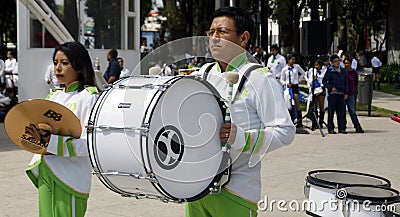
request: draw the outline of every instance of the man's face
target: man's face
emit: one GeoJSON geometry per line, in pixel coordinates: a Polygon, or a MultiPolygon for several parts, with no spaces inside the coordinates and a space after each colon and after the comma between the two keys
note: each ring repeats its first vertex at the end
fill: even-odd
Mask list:
{"type": "Polygon", "coordinates": [[[332,64],[335,68],[339,68],[340,66],[340,59],[338,58],[336,58],[332,60],[332,64]]]}
{"type": "Polygon", "coordinates": [[[274,48],[270,48],[270,53],[272,56],[276,56],[278,54],[278,50],[274,48]]]}
{"type": "Polygon", "coordinates": [[[10,59],[13,57],[11,51],[8,51],[7,54],[7,58],[10,59]]]}
{"type": "Polygon", "coordinates": [[[214,33],[209,36],[210,37],[209,41],[211,53],[215,59],[224,61],[225,62],[229,62],[231,59],[244,52],[246,44],[242,40],[242,34],[238,34],[236,26],[234,24],[234,20],[229,17],[224,16],[222,17],[218,17],[214,18],[209,30],[214,33]]]}
{"type": "Polygon", "coordinates": [[[106,55],[107,61],[111,61],[112,57],[111,59],[110,51],[108,51],[106,55]]]}

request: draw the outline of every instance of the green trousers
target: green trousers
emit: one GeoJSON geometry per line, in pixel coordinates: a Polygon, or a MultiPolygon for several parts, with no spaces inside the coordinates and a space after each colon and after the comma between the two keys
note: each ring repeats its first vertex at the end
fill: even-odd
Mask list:
{"type": "Polygon", "coordinates": [[[244,204],[249,202],[244,201],[244,199],[237,199],[240,197],[235,196],[223,188],[221,194],[210,194],[199,200],[192,202],[186,203],[186,217],[257,217],[257,209],[252,209],[238,202],[238,200],[243,200],[244,204]],[[231,199],[235,197],[235,199],[231,199]]]}
{"type": "Polygon", "coordinates": [[[40,172],[39,173],[38,185],[39,195],[39,217],[83,217],[85,214],[87,206],[87,199],[80,198],[73,195],[67,192],[54,182],[51,178],[47,173],[44,163],[41,163],[39,167],[40,172]]]}

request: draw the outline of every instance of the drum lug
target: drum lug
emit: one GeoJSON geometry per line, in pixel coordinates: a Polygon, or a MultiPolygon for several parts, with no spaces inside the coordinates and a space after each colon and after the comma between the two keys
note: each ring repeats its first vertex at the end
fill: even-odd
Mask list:
{"type": "Polygon", "coordinates": [[[306,182],[306,183],[304,187],[304,194],[307,199],[309,198],[310,189],[310,185],[306,182]]]}
{"type": "Polygon", "coordinates": [[[87,133],[92,133],[94,128],[94,123],[91,121],[89,121],[87,127],[86,125],[87,133]]]}

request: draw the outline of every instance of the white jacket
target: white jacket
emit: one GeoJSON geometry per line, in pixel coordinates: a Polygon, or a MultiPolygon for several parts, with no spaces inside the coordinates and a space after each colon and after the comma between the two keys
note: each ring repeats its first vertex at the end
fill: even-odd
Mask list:
{"type": "Polygon", "coordinates": [[[71,110],[77,117],[80,121],[82,130],[81,137],[77,139],[68,136],[52,135],[47,150],[46,151],[55,155],[43,155],[35,154],[27,170],[28,175],[37,187],[37,179],[39,175],[39,169],[38,165],[41,163],[45,163],[48,169],[49,174],[56,182],[58,184],[67,191],[79,197],[87,198],[91,187],[92,168],[88,154],[86,126],[92,109],[97,99],[97,89],[94,87],[90,87],[78,92],[78,83],[77,82],[68,86],[66,90],[67,91],[59,90],[50,94],[46,99],[62,104],[71,110]]]}

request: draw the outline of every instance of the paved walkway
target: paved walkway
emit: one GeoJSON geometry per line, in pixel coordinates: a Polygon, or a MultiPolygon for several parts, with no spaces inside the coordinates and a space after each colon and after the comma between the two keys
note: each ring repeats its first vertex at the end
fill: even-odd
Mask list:
{"type": "MultiPolygon", "coordinates": [[[[365,130],[365,134],[355,134],[353,129],[349,128],[349,134],[345,135],[341,134],[321,136],[318,130],[308,135],[297,135],[294,142],[290,146],[279,149],[267,155],[262,162],[262,193],[263,199],[267,196],[268,202],[281,200],[302,202],[305,198],[303,192],[306,176],[309,171],[319,169],[334,169],[356,171],[387,177],[392,183],[393,188],[400,190],[400,175],[399,171],[400,159],[400,150],[398,140],[398,133],[400,129],[400,124],[387,118],[367,117],[361,116],[360,121],[365,130]]],[[[37,199],[37,192],[23,171],[33,155],[22,150],[10,142],[4,131],[2,122],[0,128],[0,176],[1,180],[0,187],[2,194],[0,198],[0,217],[18,217],[22,216],[31,217],[38,216],[37,199]]],[[[106,188],[97,178],[93,176],[92,192],[89,200],[87,216],[92,217],[126,217],[130,216],[139,217],[184,217],[184,205],[180,204],[165,203],[153,200],[140,200],[122,197],[106,188]]],[[[279,210],[276,204],[272,207],[268,207],[267,211],[259,211],[259,217],[291,217],[308,216],[302,211],[285,211],[279,210]]],[[[379,95],[375,91],[373,104],[389,109],[400,111],[400,101],[387,96],[383,94],[379,95]]],[[[305,125],[311,125],[310,121],[306,120],[305,125]]]]}
{"type": "Polygon", "coordinates": [[[385,93],[380,91],[374,90],[373,93],[372,105],[373,105],[377,107],[386,109],[398,112],[399,114],[400,112],[400,96],[385,93]]]}

